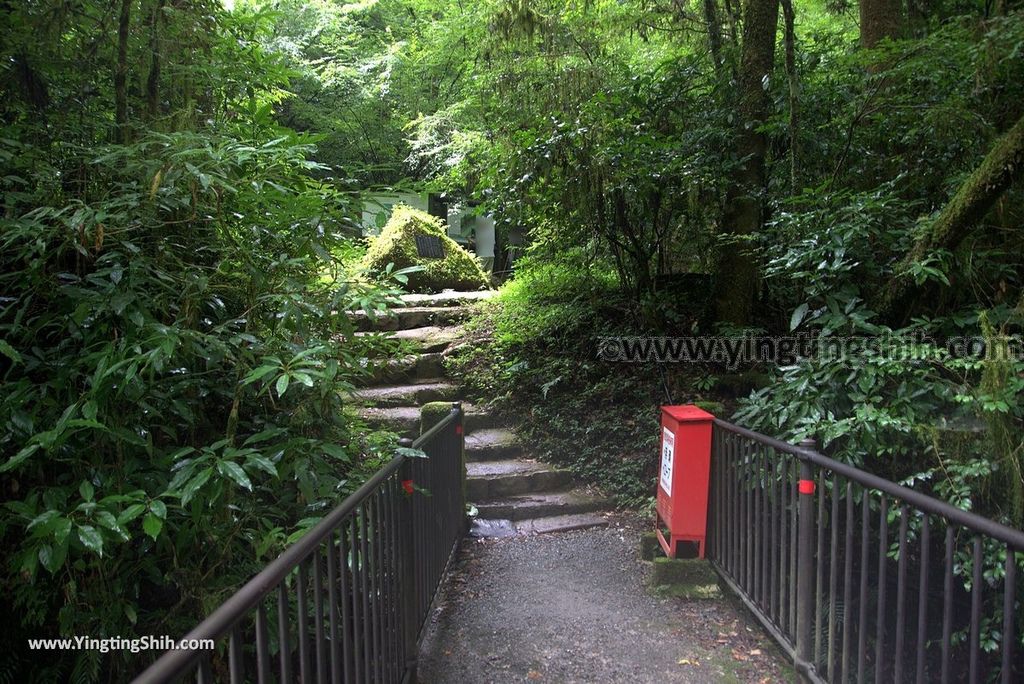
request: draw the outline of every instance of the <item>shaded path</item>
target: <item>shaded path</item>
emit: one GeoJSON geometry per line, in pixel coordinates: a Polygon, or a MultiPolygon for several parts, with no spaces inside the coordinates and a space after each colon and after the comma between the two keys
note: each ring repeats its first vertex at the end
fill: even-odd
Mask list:
{"type": "Polygon", "coordinates": [[[557,682],[788,682],[793,675],[752,617],[740,613],[731,599],[690,601],[652,596],[646,586],[649,566],[638,559],[637,544],[640,528],[634,521],[617,516],[608,528],[552,534],[481,540],[467,539],[429,620],[421,652],[420,681],[425,683],[480,684],[488,682],[544,681],[557,682]]]}

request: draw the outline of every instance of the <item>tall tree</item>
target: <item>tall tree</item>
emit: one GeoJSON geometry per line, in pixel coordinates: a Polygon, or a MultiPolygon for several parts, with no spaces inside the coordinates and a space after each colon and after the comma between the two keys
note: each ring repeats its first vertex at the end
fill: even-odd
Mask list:
{"type": "Polygon", "coordinates": [[[869,49],[873,48],[882,40],[887,38],[892,39],[898,37],[903,27],[903,21],[902,6],[900,0],[860,0],[859,4],[860,22],[860,40],[862,47],[869,49]]]}
{"type": "Polygon", "coordinates": [[[770,112],[771,102],[766,84],[773,70],[779,0],[747,0],[744,7],[740,71],[738,82],[738,128],[736,138],[736,157],[741,160],[727,194],[722,230],[727,238],[720,257],[717,310],[718,320],[744,326],[751,320],[758,275],[757,263],[748,242],[762,225],[763,217],[767,136],[761,129],[770,112]]]}

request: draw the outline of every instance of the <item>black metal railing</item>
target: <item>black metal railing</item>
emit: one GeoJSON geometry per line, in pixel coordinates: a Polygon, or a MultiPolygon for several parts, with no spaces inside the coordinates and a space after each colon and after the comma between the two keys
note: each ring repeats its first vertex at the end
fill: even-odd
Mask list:
{"type": "Polygon", "coordinates": [[[311,682],[400,682],[414,679],[419,636],[446,567],[464,531],[463,464],[463,411],[456,403],[449,414],[410,445],[427,453],[425,458],[400,454],[184,637],[185,640],[214,639],[215,650],[169,650],[134,680],[136,684],[173,682],[193,677],[202,684],[215,681],[272,683],[311,682]]]}
{"type": "Polygon", "coordinates": [[[709,557],[724,579],[792,658],[802,679],[818,682],[1024,682],[1019,595],[1024,533],[828,458],[815,451],[813,440],[794,446],[716,419],[713,430],[709,557]]]}

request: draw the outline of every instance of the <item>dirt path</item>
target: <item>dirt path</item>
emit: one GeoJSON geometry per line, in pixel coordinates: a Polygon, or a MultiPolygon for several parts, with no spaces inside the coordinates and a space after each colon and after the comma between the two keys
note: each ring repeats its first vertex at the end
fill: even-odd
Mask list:
{"type": "Polygon", "coordinates": [[[731,599],[691,601],[653,596],[647,588],[648,565],[637,558],[639,527],[634,520],[616,517],[608,528],[553,534],[465,541],[428,626],[421,653],[420,682],[430,683],[473,684],[525,681],[570,682],[789,682],[793,676],[768,637],[731,599]]]}

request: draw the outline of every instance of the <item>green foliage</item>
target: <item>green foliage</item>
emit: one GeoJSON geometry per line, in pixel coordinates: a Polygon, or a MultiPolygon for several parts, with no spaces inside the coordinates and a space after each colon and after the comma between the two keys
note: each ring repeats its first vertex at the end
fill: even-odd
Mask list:
{"type": "Polygon", "coordinates": [[[363,269],[372,274],[388,273],[395,268],[407,270],[407,289],[412,292],[439,292],[446,289],[471,291],[488,287],[489,281],[475,257],[448,236],[444,227],[438,219],[424,212],[399,204],[394,209],[387,223],[379,234],[371,239],[366,253],[361,263],[363,269]],[[435,236],[442,244],[443,258],[419,257],[416,241],[416,235],[435,236]]]}
{"type": "Polygon", "coordinates": [[[557,261],[527,259],[520,263],[516,278],[503,286],[498,295],[482,305],[481,313],[468,324],[473,345],[465,345],[449,363],[474,394],[493,402],[495,409],[516,423],[521,436],[530,446],[531,455],[569,467],[584,478],[602,486],[621,503],[633,506],[646,504],[654,490],[661,380],[655,368],[619,365],[613,371],[595,357],[599,337],[630,329],[630,297],[620,289],[613,269],[608,263],[587,263],[581,251],[571,249],[557,261]]]}
{"type": "MultiPolygon", "coordinates": [[[[112,144],[109,75],[118,58],[103,39],[83,59],[37,60],[38,32],[51,37],[64,57],[77,52],[101,19],[97,5],[63,17],[59,30],[41,5],[3,10],[13,33],[8,49],[31,64],[33,82],[5,80],[0,139],[0,187],[5,196],[0,228],[0,480],[5,493],[0,522],[5,652],[13,653],[17,681],[123,681],[153,654],[27,653],[26,637],[182,634],[390,456],[391,437],[368,433],[341,405],[341,396],[367,372],[362,361],[376,341],[357,338],[344,313],[358,307],[377,311],[396,301],[400,277],[385,286],[358,279],[324,285],[319,275],[336,267],[332,255],[346,250],[353,212],[348,197],[323,180],[309,141],[274,123],[273,104],[284,81],[276,61],[240,39],[258,32],[261,18],[227,14],[217,5],[167,9],[159,28],[166,43],[155,114],[140,95],[129,93],[129,120],[120,127],[124,143],[112,144]],[[37,97],[45,80],[50,104],[37,97]],[[200,65],[191,49],[208,50],[200,65]]],[[[145,52],[150,29],[142,13],[129,23],[129,55],[145,52]]]]}

